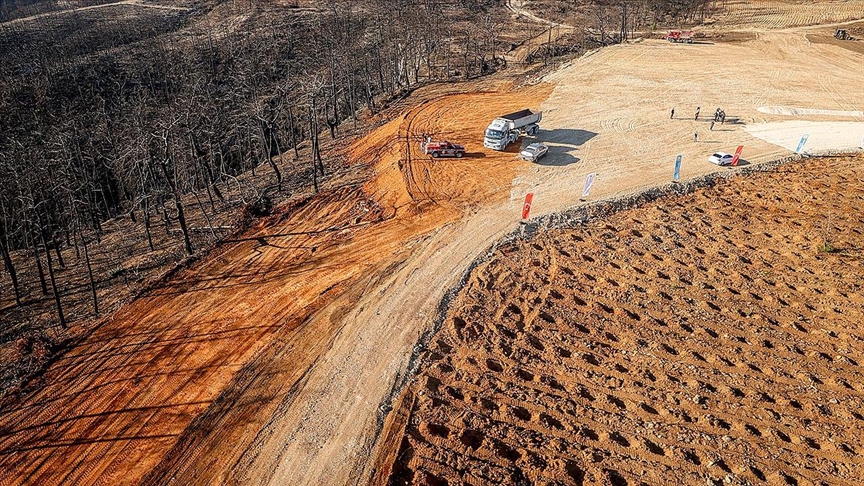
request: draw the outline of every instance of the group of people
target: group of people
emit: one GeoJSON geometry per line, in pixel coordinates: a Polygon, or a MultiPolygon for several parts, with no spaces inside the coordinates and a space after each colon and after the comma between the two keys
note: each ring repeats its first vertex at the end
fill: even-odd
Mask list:
{"type": "Polygon", "coordinates": [[[717,121],[720,121],[722,125],[723,123],[724,125],[726,116],[725,111],[724,111],[718,107],[715,111],[714,118],[710,125],[709,130],[713,131],[714,126],[717,121]]]}
{"type": "MultiPolygon", "coordinates": [[[[715,111],[714,118],[713,122],[721,122],[721,124],[725,123],[726,113],[722,109],[718,107],[715,111]]],[[[696,110],[694,120],[698,120],[699,119],[701,107],[697,107],[696,110]]],[[[670,119],[674,118],[675,110],[673,106],[670,113],[670,119]]]]}
{"type": "MultiPolygon", "coordinates": [[[[709,130],[713,131],[715,123],[719,121],[721,124],[725,124],[726,115],[725,111],[718,107],[715,111],[713,120],[710,125],[709,130]]],[[[698,121],[700,116],[701,106],[699,106],[696,108],[694,120],[698,121]]],[[[674,118],[675,112],[675,108],[673,107],[670,113],[670,119],[674,118]]],[[[698,132],[694,132],[694,141],[698,141],[698,132]]]]}

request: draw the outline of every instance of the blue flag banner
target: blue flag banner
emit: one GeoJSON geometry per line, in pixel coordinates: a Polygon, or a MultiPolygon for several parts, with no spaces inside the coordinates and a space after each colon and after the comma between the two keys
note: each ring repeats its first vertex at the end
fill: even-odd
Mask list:
{"type": "Polygon", "coordinates": [[[584,189],[582,195],[583,198],[588,196],[590,192],[590,190],[593,185],[596,174],[595,173],[591,173],[587,176],[584,189]]]}
{"type": "Polygon", "coordinates": [[[804,134],[801,138],[795,152],[799,154],[801,153],[803,148],[807,141],[809,136],[808,134],[804,134]]]}
{"type": "Polygon", "coordinates": [[[684,154],[680,154],[676,157],[674,169],[673,181],[677,182],[679,181],[680,171],[683,155],[684,154]]]}

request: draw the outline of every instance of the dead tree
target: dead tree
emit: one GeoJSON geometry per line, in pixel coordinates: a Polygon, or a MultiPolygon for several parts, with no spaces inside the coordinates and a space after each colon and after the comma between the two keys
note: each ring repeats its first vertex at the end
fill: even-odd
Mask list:
{"type": "Polygon", "coordinates": [[[11,258],[5,226],[5,217],[4,221],[0,223],[0,254],[2,258],[4,266],[11,279],[15,301],[18,306],[22,305],[20,288],[16,270],[11,258]]]}
{"type": "MultiPolygon", "coordinates": [[[[184,207],[177,179],[177,172],[176,168],[169,144],[169,128],[165,128],[161,136],[164,153],[160,165],[162,171],[165,179],[171,191],[171,195],[177,211],[177,218],[183,235],[184,243],[184,247],[187,255],[192,255],[194,251],[186,221],[184,207]]],[[[168,220],[166,211],[166,226],[168,220]]]]}

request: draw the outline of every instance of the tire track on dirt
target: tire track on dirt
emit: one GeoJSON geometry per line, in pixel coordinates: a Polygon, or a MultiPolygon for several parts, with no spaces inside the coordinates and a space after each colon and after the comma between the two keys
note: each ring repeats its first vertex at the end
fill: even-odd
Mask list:
{"type": "MultiPolygon", "coordinates": [[[[864,338],[855,324],[864,314],[844,287],[826,302],[838,311],[827,313],[816,304],[849,257],[818,257],[798,251],[800,242],[784,235],[807,235],[819,224],[824,206],[863,200],[832,190],[852,178],[857,161],[850,158],[783,167],[780,173],[754,176],[618,214],[607,221],[530,237],[498,248],[495,259],[475,270],[431,344],[411,394],[415,398],[392,481],[420,483],[454,479],[460,473],[491,482],[547,481],[572,482],[670,481],[793,482],[852,484],[864,464],[855,454],[864,444],[857,430],[863,427],[860,360],[864,355],[852,344],[864,338]],[[807,306],[796,307],[780,288],[784,282],[807,306]],[[819,271],[772,273],[786,265],[792,270],[808,267],[819,271]],[[819,186],[818,202],[802,203],[819,186]],[[732,199],[739,211],[727,212],[732,199]],[[778,221],[780,210],[790,214],[778,221]]],[[[854,209],[842,221],[844,247],[864,237],[854,209]]]]}

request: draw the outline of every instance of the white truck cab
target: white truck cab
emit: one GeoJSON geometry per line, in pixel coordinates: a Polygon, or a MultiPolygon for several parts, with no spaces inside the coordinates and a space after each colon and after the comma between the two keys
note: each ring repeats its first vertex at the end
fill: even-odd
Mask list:
{"type": "Polygon", "coordinates": [[[504,115],[494,119],[489,125],[486,130],[484,138],[484,147],[496,150],[503,150],[510,144],[518,140],[522,133],[531,136],[536,134],[539,129],[538,123],[542,118],[542,112],[533,112],[529,109],[525,109],[520,111],[504,115]]]}

